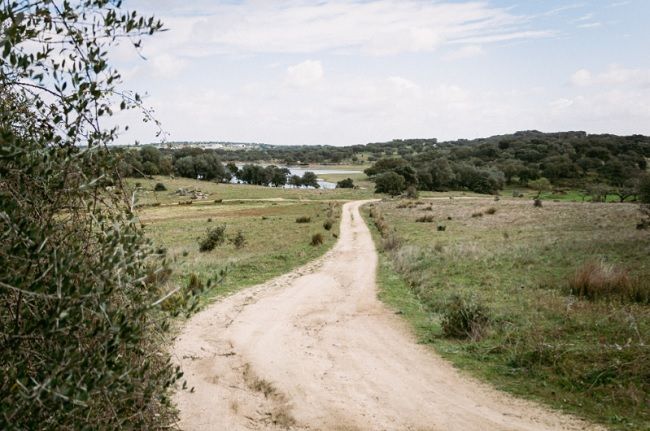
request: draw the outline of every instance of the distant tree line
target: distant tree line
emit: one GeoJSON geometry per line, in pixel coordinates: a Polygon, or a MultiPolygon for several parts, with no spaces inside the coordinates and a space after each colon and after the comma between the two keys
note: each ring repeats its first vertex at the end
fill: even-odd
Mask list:
{"type": "Polygon", "coordinates": [[[494,193],[506,186],[526,186],[528,182],[544,178],[548,179],[552,188],[570,188],[586,190],[594,196],[616,194],[623,200],[635,196],[640,179],[647,171],[647,160],[650,156],[650,137],[640,135],[620,136],[605,134],[592,135],[582,132],[543,133],[536,131],[525,131],[479,139],[439,142],[435,139],[410,139],[343,147],[327,146],[275,146],[265,145],[252,149],[226,149],[206,150],[198,148],[164,149],[148,146],[137,149],[120,149],[123,153],[123,174],[129,176],[168,174],[227,182],[236,175],[240,181],[252,184],[281,185],[284,177],[288,185],[313,185],[309,177],[306,184],[288,175],[282,175],[271,167],[248,168],[239,178],[234,170],[225,169],[221,162],[268,162],[284,164],[311,163],[354,163],[362,160],[376,162],[366,173],[374,180],[379,180],[377,190],[382,192],[388,188],[393,192],[411,187],[421,190],[466,190],[483,193],[494,193]],[[385,176],[389,171],[402,178],[393,175],[385,176]]]}
{"type": "Polygon", "coordinates": [[[120,156],[119,173],[124,177],[147,177],[155,175],[176,175],[182,177],[227,183],[236,180],[245,184],[281,187],[288,185],[299,187],[310,187],[319,188],[317,177],[313,172],[307,171],[302,176],[292,175],[289,169],[271,165],[264,166],[255,164],[245,164],[240,168],[233,162],[229,162],[224,166],[216,151],[189,147],[176,150],[160,149],[150,145],[135,149],[128,149],[120,148],[115,150],[120,156]]]}

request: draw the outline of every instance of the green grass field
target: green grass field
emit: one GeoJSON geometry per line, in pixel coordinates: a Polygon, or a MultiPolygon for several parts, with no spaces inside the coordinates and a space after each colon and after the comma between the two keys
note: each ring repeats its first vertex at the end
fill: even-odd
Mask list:
{"type": "Polygon", "coordinates": [[[168,282],[170,288],[188,283],[190,275],[194,274],[205,284],[210,280],[218,280],[221,270],[227,270],[225,278],[204,294],[204,301],[249,286],[257,284],[289,271],[323,254],[335,241],[340,215],[340,204],[314,201],[306,202],[282,201],[278,202],[260,201],[240,201],[231,203],[178,206],[163,206],[140,209],[139,217],[149,236],[157,246],[164,247],[171,262],[172,274],[168,282]],[[207,229],[226,224],[226,242],[208,253],[199,251],[199,238],[205,237],[207,229]],[[247,242],[240,248],[229,242],[240,230],[247,242]],[[316,246],[310,245],[312,234],[323,233],[324,243],[316,246]],[[334,224],[328,232],[323,225],[330,207],[334,224]],[[296,223],[296,219],[303,216],[310,217],[310,223],[296,223]]]}
{"type": "MultiPolygon", "coordinates": [[[[543,401],[553,406],[602,423],[614,429],[637,430],[650,428],[650,304],[617,298],[590,300],[569,295],[568,281],[585,261],[603,262],[620,267],[625,276],[650,290],[650,232],[636,230],[637,206],[630,204],[613,204],[545,202],[542,208],[534,208],[529,200],[452,199],[404,203],[397,201],[374,204],[402,242],[395,250],[381,252],[378,276],[381,298],[410,321],[417,336],[455,364],[507,391],[543,401]],[[490,323],[473,338],[466,340],[444,337],[441,323],[455,294],[485,308],[490,323]],[[432,222],[415,222],[425,215],[431,216],[432,222]]],[[[377,243],[383,241],[373,228],[377,243]]]]}

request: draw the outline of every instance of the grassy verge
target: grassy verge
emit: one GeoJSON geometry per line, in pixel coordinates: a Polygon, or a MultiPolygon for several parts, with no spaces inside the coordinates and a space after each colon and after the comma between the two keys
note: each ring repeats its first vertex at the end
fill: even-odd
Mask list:
{"type": "MultiPolygon", "coordinates": [[[[401,241],[397,247],[381,253],[378,275],[381,299],[404,314],[422,342],[429,343],[456,365],[512,393],[537,400],[617,429],[633,430],[650,429],[650,350],[647,337],[650,332],[650,305],[621,296],[592,300],[571,295],[568,287],[577,269],[587,262],[598,262],[618,268],[625,278],[647,290],[650,277],[650,232],[635,230],[637,215],[635,205],[547,202],[540,208],[534,208],[530,202],[504,199],[496,203],[484,200],[440,200],[407,205],[395,201],[376,204],[387,226],[401,241]],[[477,306],[488,319],[479,331],[473,331],[467,339],[449,338],[443,329],[449,322],[454,296],[477,306]],[[415,222],[427,214],[429,222],[415,222]]],[[[378,244],[382,241],[373,227],[378,244]]]]}
{"type": "Polygon", "coordinates": [[[321,255],[334,244],[339,225],[341,204],[324,202],[297,202],[241,201],[223,204],[153,207],[141,210],[140,217],[150,238],[158,245],[166,249],[171,262],[172,273],[168,282],[172,286],[187,286],[192,275],[203,285],[220,279],[221,270],[228,270],[223,280],[206,291],[203,301],[225,294],[247,286],[258,284],[289,271],[321,255]],[[226,225],[225,241],[211,251],[199,252],[199,239],[205,237],[208,229],[226,225]],[[323,242],[319,245],[311,245],[312,234],[323,234],[323,242]],[[237,247],[233,242],[239,231],[245,239],[243,246],[237,247]],[[329,218],[334,222],[329,231],[324,228],[324,222],[329,218]],[[310,222],[296,223],[298,217],[308,217],[310,222]]]}

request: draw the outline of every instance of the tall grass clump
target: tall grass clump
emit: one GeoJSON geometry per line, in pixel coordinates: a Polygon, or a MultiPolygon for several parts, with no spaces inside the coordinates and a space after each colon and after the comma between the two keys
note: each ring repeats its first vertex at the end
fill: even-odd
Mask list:
{"type": "Polygon", "coordinates": [[[443,313],[441,324],[443,335],[450,338],[468,338],[474,340],[478,340],[482,338],[485,333],[490,320],[487,308],[482,305],[473,299],[466,299],[455,294],[451,299],[443,313]]]}
{"type": "Polygon", "coordinates": [[[435,221],[435,219],[433,215],[426,215],[419,217],[414,221],[421,223],[430,223],[435,221]]]}
{"type": "Polygon", "coordinates": [[[607,298],[618,298],[625,301],[644,303],[650,303],[650,283],[630,276],[628,270],[620,266],[606,263],[602,261],[590,261],[585,263],[581,266],[569,277],[568,284],[570,291],[573,295],[593,300],[597,300],[607,298]]]}
{"type": "Polygon", "coordinates": [[[322,233],[314,233],[311,238],[310,245],[315,246],[317,246],[323,244],[324,240],[322,233]]]}

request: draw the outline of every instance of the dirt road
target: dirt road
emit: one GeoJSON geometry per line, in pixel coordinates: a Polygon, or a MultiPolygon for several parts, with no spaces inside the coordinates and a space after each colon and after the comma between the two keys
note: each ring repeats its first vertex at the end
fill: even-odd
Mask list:
{"type": "Polygon", "coordinates": [[[597,429],[580,421],[554,413],[530,403],[507,396],[459,373],[427,347],[416,343],[403,322],[376,299],[375,273],[377,256],[371,236],[358,211],[362,202],[351,202],[343,207],[340,238],[334,248],[320,259],[266,284],[249,289],[214,304],[193,317],[183,329],[174,346],[173,353],[185,372],[189,389],[176,392],[175,400],[180,410],[182,430],[246,430],[255,429],[336,430],[550,430],[597,429]]]}

